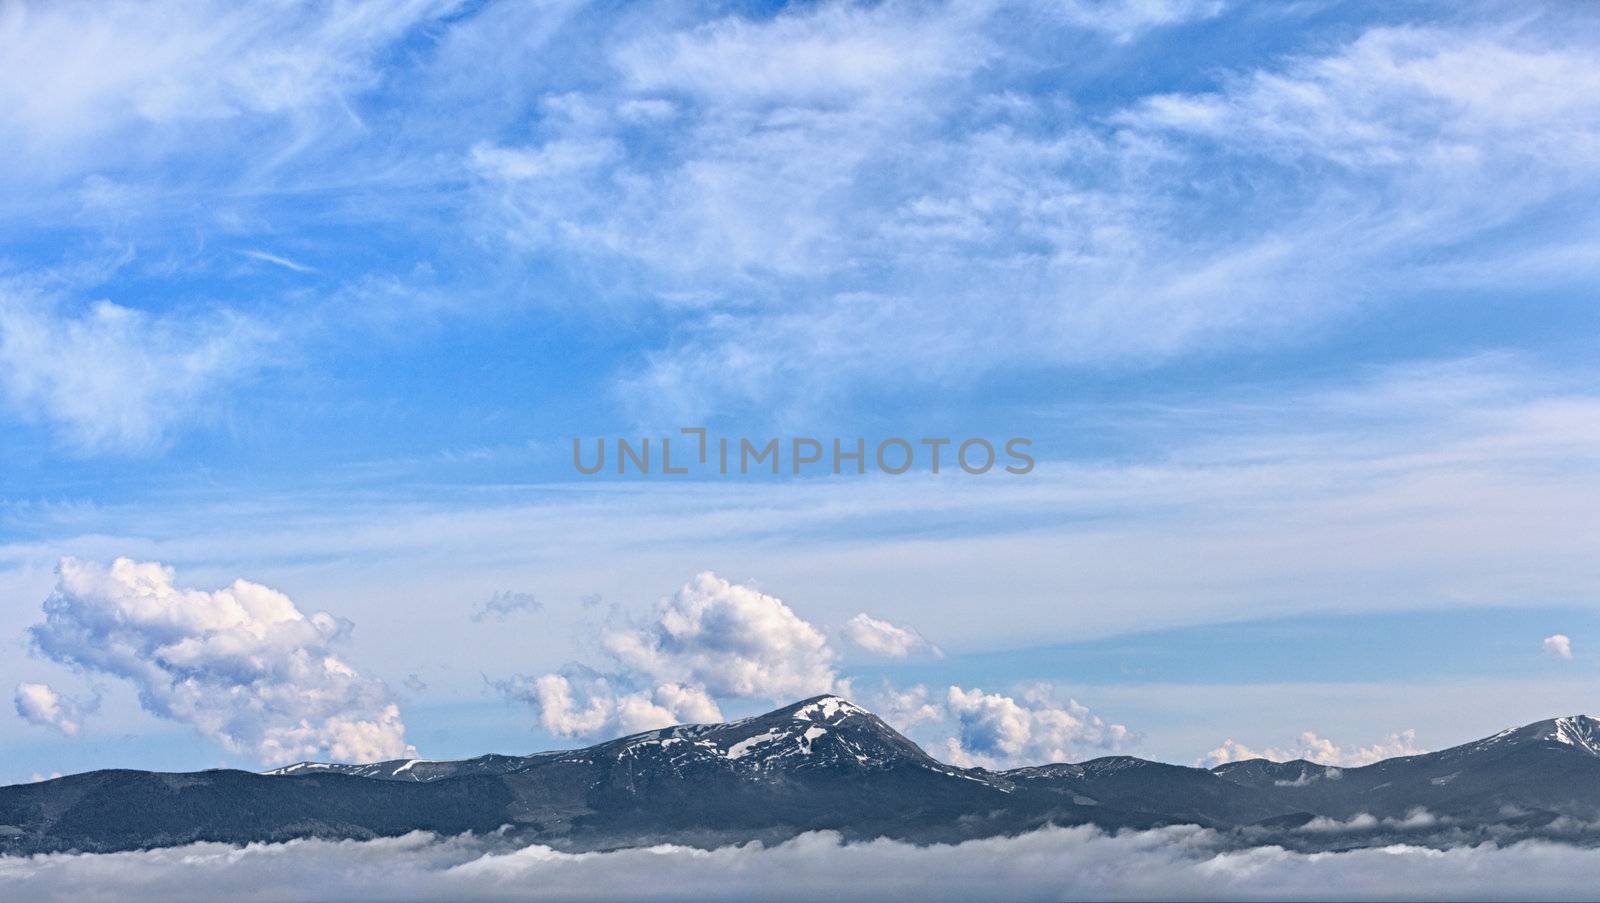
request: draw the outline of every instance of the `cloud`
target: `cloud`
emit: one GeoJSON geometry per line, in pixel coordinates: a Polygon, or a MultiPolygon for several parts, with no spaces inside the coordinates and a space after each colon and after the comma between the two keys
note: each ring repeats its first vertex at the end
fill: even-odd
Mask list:
{"type": "MultiPolygon", "coordinates": [[[[576,664],[539,676],[517,675],[490,683],[503,696],[528,705],[544,729],[559,736],[601,739],[687,722],[721,721],[721,701],[782,704],[822,693],[852,694],[853,684],[836,666],[838,656],[824,633],[777,598],[704,571],[658,605],[652,620],[644,625],[603,628],[599,644],[613,664],[604,671],[576,664]]],[[[957,764],[1027,764],[1065,760],[1083,748],[1115,749],[1129,736],[1126,726],[1104,722],[1074,700],[1058,701],[1047,685],[1024,688],[1021,704],[1013,697],[951,687],[944,698],[935,698],[924,685],[901,690],[885,682],[879,689],[866,691],[862,698],[893,726],[943,740],[943,751],[957,764]],[[953,726],[960,736],[947,737],[953,726]]],[[[937,651],[913,632],[861,612],[840,631],[864,649],[893,657],[921,648],[937,651]]]]}
{"type": "Polygon", "coordinates": [[[261,136],[251,128],[265,118],[306,129],[314,115],[348,117],[347,98],[378,83],[380,54],[419,24],[451,11],[458,3],[415,0],[325,4],[292,0],[277,4],[271,16],[251,16],[228,4],[209,0],[180,0],[155,8],[126,0],[107,2],[24,3],[8,6],[0,25],[0,56],[14,62],[0,78],[0,103],[8,110],[0,134],[32,173],[57,173],[127,158],[144,163],[155,152],[174,152],[215,142],[219,134],[261,136]]]}
{"type": "Polygon", "coordinates": [[[46,684],[24,682],[15,689],[14,702],[18,715],[31,724],[54,729],[67,736],[77,736],[86,712],[93,709],[93,705],[86,706],[62,695],[46,684]]]}
{"type": "Polygon", "coordinates": [[[586,669],[570,666],[565,673],[552,673],[533,678],[518,676],[493,684],[507,698],[527,703],[536,712],[541,727],[552,734],[565,737],[609,738],[689,722],[718,722],[724,719],[716,703],[702,688],[663,683],[647,691],[619,692],[608,677],[586,669]]]}
{"type": "Polygon", "coordinates": [[[870,709],[887,723],[904,733],[926,723],[938,722],[947,717],[943,699],[935,700],[926,685],[919,685],[906,689],[899,689],[885,682],[879,690],[868,694],[867,699],[870,709]]]}
{"type": "Polygon", "coordinates": [[[946,759],[957,765],[993,767],[1071,761],[1082,748],[1093,747],[1112,752],[1129,739],[1129,730],[1122,724],[1108,724],[1073,699],[1058,704],[1043,689],[1034,688],[1023,694],[1023,703],[1010,696],[951,686],[947,694],[946,708],[959,725],[959,735],[945,742],[946,759]]]}
{"type": "Polygon", "coordinates": [[[758,843],[707,850],[676,845],[593,853],[564,853],[544,847],[515,848],[492,836],[441,838],[422,833],[367,841],[302,840],[285,844],[236,847],[213,843],[118,854],[49,854],[8,861],[0,872],[0,888],[27,898],[77,899],[107,895],[126,900],[162,901],[189,897],[196,886],[229,900],[321,899],[524,900],[531,886],[548,900],[607,900],[622,896],[642,900],[843,899],[1105,900],[1141,899],[1322,900],[1336,887],[1341,898],[1359,900],[1422,899],[1426,900],[1585,899],[1600,861],[1600,850],[1539,841],[1435,848],[1403,843],[1337,852],[1297,853],[1277,846],[1230,848],[1220,835],[1192,826],[1109,834],[1090,827],[1048,828],[1026,834],[947,845],[918,846],[886,840],[848,844],[832,833],[813,833],[770,846],[758,843]]]}
{"type": "Polygon", "coordinates": [[[101,300],[75,311],[62,299],[37,292],[13,280],[0,280],[0,397],[25,418],[50,424],[66,443],[84,452],[139,451],[158,445],[177,427],[197,415],[220,389],[261,369],[270,334],[258,323],[222,310],[199,316],[162,316],[101,300]]]}
{"type": "Polygon", "coordinates": [[[1071,0],[1064,3],[1043,5],[1042,12],[1047,16],[1055,14],[1078,26],[1110,34],[1118,41],[1127,42],[1148,30],[1216,16],[1228,5],[1222,0],[1114,0],[1110,2],[1096,2],[1092,0],[1071,0]]]}
{"type": "Polygon", "coordinates": [[[230,752],[251,755],[267,765],[320,756],[342,761],[372,761],[409,754],[400,715],[381,682],[363,677],[329,650],[351,626],[322,611],[307,616],[285,594],[242,580],[212,592],[176,587],[172,568],[119,558],[109,566],[67,557],[59,563],[56,588],[43,604],[44,620],[28,631],[35,650],[49,659],[88,672],[122,678],[134,686],[144,709],[156,716],[187,724],[230,752]]]}
{"type": "Polygon", "coordinates": [[[705,571],[658,604],[654,619],[643,626],[611,627],[602,630],[599,645],[615,666],[608,674],[580,666],[536,677],[517,675],[493,684],[502,694],[531,705],[544,728],[562,736],[600,738],[688,721],[713,721],[722,718],[716,699],[758,699],[784,702],[841,688],[833,663],[835,655],[822,632],[804,620],[779,599],[705,571]]]}
{"type": "Polygon", "coordinates": [[[1213,138],[1240,153],[1298,159],[1317,157],[1349,168],[1381,168],[1424,164],[1452,169],[1478,167],[1502,156],[1593,171],[1592,158],[1600,115],[1600,76],[1587,64],[1585,48],[1493,28],[1455,30],[1419,27],[1376,27],[1326,56],[1301,58],[1276,71],[1258,71],[1232,79],[1225,91],[1216,94],[1158,95],[1148,98],[1123,120],[1213,138]]]}
{"type": "Polygon", "coordinates": [[[487,600],[476,607],[472,615],[472,620],[480,623],[492,617],[498,621],[503,621],[514,614],[523,613],[536,613],[542,610],[543,606],[532,594],[520,592],[502,591],[496,593],[487,600]]]}
{"type": "MultiPolygon", "coordinates": [[[[1021,362],[1075,367],[1142,366],[1208,349],[1293,341],[1366,303],[1402,303],[1429,290],[1499,281],[1513,288],[1554,259],[1582,259],[1593,230],[1552,220],[1551,202],[1596,193],[1600,118],[1591,55],[1583,35],[1524,26],[1368,29],[1318,55],[1280,56],[1257,68],[1221,74],[1219,90],[1128,98],[1122,109],[1095,116],[1036,84],[1026,42],[1090,20],[1108,37],[1213,14],[1215,3],[1070,4],[1036,12],[1028,36],[1008,27],[1012,6],[886,4],[866,8],[826,3],[759,18],[732,16],[617,41],[607,57],[621,75],[579,92],[551,93],[531,142],[480,144],[472,155],[490,226],[513,249],[553,261],[581,259],[606,276],[596,295],[653,301],[680,325],[672,345],[649,353],[646,371],[624,378],[619,390],[644,413],[684,415],[737,407],[810,411],[830,396],[876,380],[947,382],[1021,362]],[[1520,227],[1536,246],[1492,240],[1520,227]]],[[[1582,264],[1551,273],[1569,282],[1594,275],[1582,264]]]]}
{"type": "Polygon", "coordinates": [[[1342,747],[1312,731],[1305,731],[1300,735],[1296,744],[1286,747],[1270,747],[1257,751],[1238,743],[1230,738],[1208,753],[1200,763],[1210,768],[1225,763],[1261,758],[1280,763],[1301,759],[1328,766],[1359,767],[1386,759],[1420,754],[1428,751],[1416,745],[1416,732],[1411,729],[1387,736],[1385,740],[1368,746],[1354,747],[1342,747]]]}
{"type": "Polygon", "coordinates": [[[1543,639],[1541,645],[1544,652],[1559,658],[1568,660],[1572,659],[1573,655],[1570,638],[1562,634],[1554,634],[1543,639]]]}
{"type": "Polygon", "coordinates": [[[735,585],[709,572],[703,572],[659,604],[654,622],[644,627],[606,630],[600,641],[606,652],[625,668],[654,679],[701,686],[713,696],[786,700],[832,691],[838,679],[833,666],[834,653],[823,634],[777,598],[747,586],[735,585]]]}
{"type": "Polygon", "coordinates": [[[247,249],[239,252],[242,256],[280,267],[297,273],[308,274],[318,272],[314,268],[285,257],[256,249],[247,249]]]}
{"type": "Polygon", "coordinates": [[[939,650],[913,629],[901,627],[860,612],[845,623],[843,630],[844,637],[854,645],[872,654],[893,658],[904,658],[915,652],[925,651],[937,657],[943,654],[939,650]]]}

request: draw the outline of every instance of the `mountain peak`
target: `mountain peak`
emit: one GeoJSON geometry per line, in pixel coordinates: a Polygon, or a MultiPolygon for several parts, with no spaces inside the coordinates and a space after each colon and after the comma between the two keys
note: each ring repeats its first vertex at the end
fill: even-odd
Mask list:
{"type": "Polygon", "coordinates": [[[1540,739],[1546,739],[1582,750],[1592,755],[1600,756],[1600,720],[1584,715],[1574,715],[1555,718],[1532,726],[1538,728],[1540,739]]]}
{"type": "Polygon", "coordinates": [[[771,715],[788,714],[793,719],[825,723],[833,723],[851,716],[863,716],[876,717],[869,711],[841,697],[830,694],[822,694],[774,711],[771,715]]]}
{"type": "MultiPolygon", "coordinates": [[[[620,756],[636,756],[659,747],[673,747],[679,756],[715,759],[738,770],[777,771],[823,767],[880,767],[909,760],[921,764],[936,764],[920,748],[869,711],[841,697],[824,693],[763,714],[721,724],[681,725],[633,735],[592,748],[620,756]]],[[[573,755],[587,755],[589,751],[576,751],[573,755]]]]}

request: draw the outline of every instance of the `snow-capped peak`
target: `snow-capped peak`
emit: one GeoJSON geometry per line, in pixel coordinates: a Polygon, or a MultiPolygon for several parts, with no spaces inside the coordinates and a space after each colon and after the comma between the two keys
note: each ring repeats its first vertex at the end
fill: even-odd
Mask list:
{"type": "Polygon", "coordinates": [[[851,715],[870,715],[868,711],[838,696],[824,695],[803,703],[793,711],[791,717],[797,720],[833,723],[851,715]]]}
{"type": "Polygon", "coordinates": [[[1554,719],[1549,732],[1549,738],[1557,742],[1584,750],[1592,755],[1600,756],[1600,722],[1586,716],[1568,716],[1554,719]]]}

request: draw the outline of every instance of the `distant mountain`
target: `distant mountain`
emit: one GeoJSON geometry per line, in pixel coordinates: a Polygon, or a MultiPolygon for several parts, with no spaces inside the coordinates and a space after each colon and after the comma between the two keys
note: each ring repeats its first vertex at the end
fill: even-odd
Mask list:
{"type": "Polygon", "coordinates": [[[1342,770],[1309,762],[1243,761],[1205,770],[1119,756],[995,772],[941,764],[871,713],[838,697],[822,695],[760,716],[723,724],[685,725],[637,734],[587,748],[521,757],[494,755],[459,761],[398,760],[358,765],[301,762],[260,775],[227,769],[177,775],[112,769],[0,789],[0,853],[127,850],[202,841],[281,841],[299,837],[368,838],[425,830],[446,834],[500,830],[514,839],[580,851],[672,841],[705,846],[751,840],[777,841],[808,830],[833,829],[854,840],[885,836],[919,842],[943,842],[1021,832],[1048,824],[1093,824],[1109,829],[1191,823],[1216,829],[1239,844],[1271,842],[1299,849],[1325,849],[1393,842],[1448,844],[1550,837],[1588,844],[1600,838],[1600,721],[1580,716],[1540,722],[1447,750],[1342,770]]]}

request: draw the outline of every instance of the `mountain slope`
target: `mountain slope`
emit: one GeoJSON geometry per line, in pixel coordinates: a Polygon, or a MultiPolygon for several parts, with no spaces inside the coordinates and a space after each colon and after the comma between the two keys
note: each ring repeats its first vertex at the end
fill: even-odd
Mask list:
{"type": "Polygon", "coordinates": [[[405,760],[358,765],[300,763],[261,774],[224,770],[179,775],[113,770],[0,789],[0,854],[64,850],[111,851],[211,840],[240,843],[308,837],[367,838],[423,830],[445,834],[501,830],[511,839],[580,851],[671,841],[703,845],[785,838],[823,828],[857,839],[886,836],[926,843],[1020,832],[1051,823],[1123,828],[1188,822],[1218,829],[1242,844],[1268,841],[1298,848],[1332,848],[1448,836],[1501,841],[1541,835],[1600,842],[1587,824],[1600,821],[1600,722],[1581,716],[1547,720],[1443,751],[1341,770],[1307,762],[1245,761],[1202,770],[1120,756],[994,772],[942,764],[871,713],[837,697],[822,696],[727,724],[684,725],[636,734],[582,749],[445,762],[405,760]]]}

